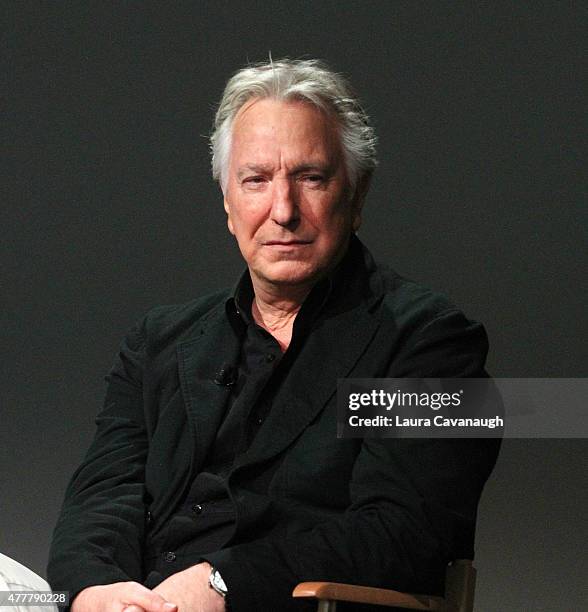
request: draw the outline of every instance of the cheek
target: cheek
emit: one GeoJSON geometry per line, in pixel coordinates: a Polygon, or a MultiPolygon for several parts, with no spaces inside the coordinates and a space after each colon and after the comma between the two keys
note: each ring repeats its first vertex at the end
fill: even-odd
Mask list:
{"type": "Polygon", "coordinates": [[[253,236],[259,227],[263,224],[264,218],[261,207],[251,204],[241,204],[237,207],[232,207],[230,211],[229,218],[233,228],[233,232],[236,236],[245,238],[253,236]]]}
{"type": "Polygon", "coordinates": [[[322,209],[320,208],[315,211],[314,222],[317,227],[323,230],[334,238],[340,232],[344,232],[352,225],[353,217],[348,203],[341,203],[329,206],[325,205],[322,209]]]}

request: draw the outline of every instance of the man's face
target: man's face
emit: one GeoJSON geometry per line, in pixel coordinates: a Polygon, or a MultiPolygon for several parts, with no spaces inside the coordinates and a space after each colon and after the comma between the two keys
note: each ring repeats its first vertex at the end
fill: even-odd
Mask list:
{"type": "Polygon", "coordinates": [[[359,227],[359,210],[351,204],[347,188],[347,179],[337,126],[334,120],[313,106],[299,101],[285,102],[268,99],[253,99],[240,109],[234,123],[228,178],[224,195],[229,229],[236,238],[241,252],[249,267],[254,283],[275,286],[312,284],[339,261],[346,248],[351,232],[359,227]]]}

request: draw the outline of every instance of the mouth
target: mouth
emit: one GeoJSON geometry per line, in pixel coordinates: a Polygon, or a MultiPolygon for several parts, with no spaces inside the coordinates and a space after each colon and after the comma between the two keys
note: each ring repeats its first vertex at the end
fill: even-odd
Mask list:
{"type": "Polygon", "coordinates": [[[266,241],[262,244],[265,246],[281,248],[293,248],[305,246],[311,244],[312,241],[308,240],[269,240],[271,241],[266,241]]]}

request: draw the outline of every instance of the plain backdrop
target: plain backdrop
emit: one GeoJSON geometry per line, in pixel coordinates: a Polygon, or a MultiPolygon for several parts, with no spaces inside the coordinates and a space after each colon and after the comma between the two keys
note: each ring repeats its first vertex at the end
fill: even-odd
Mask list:
{"type": "MultiPolygon", "coordinates": [[[[2,175],[1,238],[2,334],[0,550],[43,574],[52,530],[68,480],[89,443],[104,389],[103,382],[123,333],[151,306],[188,300],[234,282],[243,265],[226,227],[220,192],[210,177],[207,135],[226,78],[249,61],[283,57],[318,57],[349,76],[362,98],[379,135],[379,167],[368,199],[360,235],[376,256],[404,274],[445,293],[471,317],[485,323],[491,342],[489,371],[503,377],[586,377],[586,301],[587,225],[586,190],[581,184],[580,142],[585,142],[585,82],[581,64],[587,12],[583,3],[332,1],[260,2],[2,2],[2,175]]],[[[583,440],[507,440],[480,507],[477,537],[478,611],[586,610],[588,444],[583,440]]]]}

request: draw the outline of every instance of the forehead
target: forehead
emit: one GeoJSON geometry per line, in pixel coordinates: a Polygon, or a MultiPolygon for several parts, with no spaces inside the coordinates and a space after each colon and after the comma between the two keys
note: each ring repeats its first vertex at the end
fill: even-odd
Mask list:
{"type": "Polygon", "coordinates": [[[281,101],[270,99],[253,99],[245,104],[238,112],[233,125],[232,146],[232,158],[239,160],[243,157],[259,159],[278,155],[286,160],[290,157],[307,157],[320,158],[324,161],[332,162],[340,157],[340,149],[339,128],[336,119],[320,109],[309,103],[297,100],[289,101],[281,101]]]}

